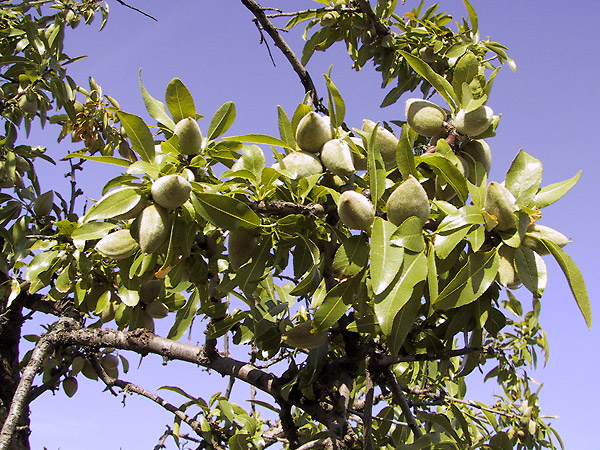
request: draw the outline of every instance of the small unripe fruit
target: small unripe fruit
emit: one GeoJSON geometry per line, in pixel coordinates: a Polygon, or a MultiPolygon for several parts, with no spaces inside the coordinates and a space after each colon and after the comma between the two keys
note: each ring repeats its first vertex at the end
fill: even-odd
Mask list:
{"type": "Polygon", "coordinates": [[[322,26],[333,26],[337,24],[339,17],[339,13],[335,11],[330,11],[323,15],[320,20],[322,26]]]}
{"type": "Polygon", "coordinates": [[[320,156],[322,164],[333,173],[339,176],[349,176],[355,173],[356,170],[354,166],[351,149],[347,143],[339,139],[332,139],[323,145],[320,156]]]}
{"type": "Polygon", "coordinates": [[[38,107],[37,100],[33,96],[29,99],[26,95],[22,95],[18,101],[18,106],[24,113],[29,114],[36,114],[38,107]]]}
{"type": "Polygon", "coordinates": [[[561,247],[563,247],[572,241],[567,236],[552,228],[535,223],[531,223],[528,228],[526,235],[522,242],[523,245],[533,250],[540,255],[545,255],[549,253],[545,246],[535,239],[530,236],[534,236],[548,240],[561,247]]]}
{"type": "Polygon", "coordinates": [[[109,234],[100,240],[95,247],[100,253],[115,259],[124,259],[134,254],[138,248],[138,244],[132,236],[129,229],[122,229],[109,234]]]}
{"type": "Polygon", "coordinates": [[[411,216],[419,217],[422,227],[429,218],[430,210],[429,201],[425,190],[416,178],[411,175],[399,185],[389,197],[387,203],[387,218],[396,225],[400,225],[411,216]]]}
{"type": "MultiPolygon", "coordinates": [[[[492,155],[490,147],[485,140],[473,140],[460,147],[460,151],[471,167],[475,161],[481,163],[486,173],[490,172],[492,160],[492,155]]],[[[473,182],[473,174],[470,174],[469,180],[473,182]]]]}
{"type": "MultiPolygon", "coordinates": [[[[376,145],[383,158],[384,162],[389,163],[394,162],[396,158],[396,150],[399,141],[390,131],[381,126],[377,126],[376,145]]],[[[371,133],[375,130],[375,122],[365,119],[363,122],[362,130],[371,133]]]]}
{"type": "Polygon", "coordinates": [[[467,113],[464,109],[459,110],[454,120],[454,125],[459,133],[470,136],[478,136],[487,130],[493,121],[493,111],[490,107],[483,105],[476,109],[467,113]]]}
{"type": "Polygon", "coordinates": [[[314,154],[302,151],[293,151],[281,160],[288,171],[292,179],[296,179],[305,178],[309,176],[322,173],[324,170],[320,160],[314,154]]]}
{"type": "Polygon", "coordinates": [[[334,138],[329,118],[322,116],[312,110],[302,118],[299,123],[296,132],[296,141],[299,147],[304,151],[314,153],[318,153],[326,142],[334,138]]]}
{"type": "Polygon", "coordinates": [[[41,217],[46,216],[51,212],[54,205],[53,200],[53,191],[51,190],[40,195],[35,201],[33,207],[35,214],[41,217]]]}
{"type": "Polygon", "coordinates": [[[102,359],[101,364],[102,368],[106,370],[114,369],[118,367],[119,363],[118,357],[114,355],[110,354],[106,354],[102,359]]]}
{"type": "Polygon", "coordinates": [[[493,229],[504,231],[516,228],[517,224],[517,218],[515,214],[516,208],[514,195],[504,186],[497,182],[491,182],[487,189],[484,208],[487,213],[494,217],[498,224],[493,229]]]}
{"type": "Polygon", "coordinates": [[[179,152],[186,155],[195,155],[201,152],[203,138],[199,127],[196,121],[192,117],[188,117],[180,120],[175,126],[174,133],[179,138],[179,152]]]}
{"type": "Polygon", "coordinates": [[[168,315],[169,311],[168,307],[162,302],[157,300],[150,303],[146,305],[145,310],[148,315],[149,316],[154,319],[158,319],[166,317],[168,315]]]}
{"type": "Polygon", "coordinates": [[[522,284],[516,272],[514,266],[514,261],[515,249],[504,244],[498,251],[499,261],[498,273],[496,279],[501,285],[510,289],[516,289],[522,284]]]}
{"type": "Polygon", "coordinates": [[[158,205],[150,205],[143,210],[138,219],[138,234],[139,244],[142,251],[147,254],[155,252],[166,240],[169,234],[169,217],[167,211],[158,205]]]}
{"type": "Polygon", "coordinates": [[[375,217],[375,210],[374,206],[366,197],[359,193],[354,191],[345,191],[340,196],[337,207],[338,214],[342,223],[351,229],[362,230],[367,230],[373,222],[375,217]]]}
{"type": "Polygon", "coordinates": [[[162,176],[153,182],[151,189],[152,199],[158,204],[168,210],[176,208],[184,204],[189,199],[192,188],[190,182],[181,175],[172,174],[170,175],[162,176]]]}
{"type": "Polygon", "coordinates": [[[422,47],[419,51],[419,56],[422,60],[426,62],[431,63],[435,62],[436,59],[435,54],[433,48],[429,47],[422,47]]]}
{"type": "Polygon", "coordinates": [[[152,279],[145,282],[140,286],[139,291],[140,301],[147,304],[152,302],[157,299],[160,295],[163,289],[164,285],[163,281],[158,279],[152,279]]]}
{"type": "Polygon", "coordinates": [[[413,98],[406,101],[405,109],[405,113],[409,126],[420,135],[428,137],[433,137],[441,132],[446,118],[446,113],[443,108],[427,100],[413,98]]]}
{"type": "Polygon", "coordinates": [[[238,230],[232,230],[229,232],[228,245],[228,256],[231,266],[235,270],[237,270],[250,259],[256,248],[258,242],[258,238],[247,231],[242,229],[238,230]]]}

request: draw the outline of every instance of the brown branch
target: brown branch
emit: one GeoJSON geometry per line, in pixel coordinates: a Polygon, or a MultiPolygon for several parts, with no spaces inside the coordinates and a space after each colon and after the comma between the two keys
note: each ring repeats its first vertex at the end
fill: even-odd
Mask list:
{"type": "Polygon", "coordinates": [[[446,360],[455,357],[462,356],[474,353],[487,353],[492,354],[496,351],[491,347],[465,347],[458,349],[450,350],[445,352],[437,353],[428,353],[411,355],[393,356],[385,356],[373,361],[374,367],[381,369],[388,366],[403,362],[437,361],[442,360],[446,360]]]}
{"type": "Polygon", "coordinates": [[[67,331],[74,322],[70,319],[63,318],[58,321],[52,330],[41,338],[37,343],[33,351],[29,362],[24,368],[23,373],[13,397],[7,417],[2,427],[0,434],[0,450],[7,450],[11,447],[11,443],[20,418],[26,408],[30,390],[34,377],[40,370],[47,356],[54,350],[53,338],[57,335],[67,331]]]}
{"type": "Polygon", "coordinates": [[[273,215],[282,216],[297,214],[307,215],[312,217],[322,215],[326,212],[322,204],[315,203],[311,203],[307,205],[303,205],[291,202],[273,200],[275,201],[261,201],[250,206],[256,212],[273,215]]]}
{"type": "Polygon", "coordinates": [[[308,450],[317,448],[321,447],[325,447],[331,443],[331,438],[326,438],[328,439],[320,439],[308,442],[302,445],[295,450],[308,450]]]}
{"type": "Polygon", "coordinates": [[[275,44],[282,52],[298,76],[306,92],[310,97],[316,111],[328,114],[327,108],[323,105],[318,96],[314,83],[307,70],[290,47],[267,17],[262,7],[255,0],[241,0],[242,4],[252,12],[262,27],[273,40],[275,44]]]}
{"type": "Polygon", "coordinates": [[[141,14],[155,21],[159,21],[156,18],[138,8],[128,4],[122,0],[114,0],[118,3],[141,14]]]}
{"type": "Polygon", "coordinates": [[[358,5],[368,21],[374,27],[378,35],[385,36],[390,34],[390,30],[384,25],[381,22],[374,13],[368,0],[357,0],[358,5]]]}
{"type": "Polygon", "coordinates": [[[159,405],[186,423],[200,436],[202,432],[200,423],[184,413],[180,409],[169,403],[159,396],[141,387],[130,382],[110,377],[102,367],[99,362],[97,356],[91,356],[91,362],[93,367],[101,380],[108,388],[117,387],[121,389],[125,393],[131,392],[147,398],[159,405]]]}
{"type": "Polygon", "coordinates": [[[422,432],[409,406],[406,398],[391,369],[389,367],[385,373],[388,384],[391,390],[393,399],[400,407],[405,417],[409,427],[415,436],[415,440],[422,436],[422,432]]]}
{"type": "Polygon", "coordinates": [[[363,411],[364,415],[363,422],[364,437],[363,450],[373,450],[372,431],[372,412],[374,397],[374,381],[370,369],[370,360],[372,359],[368,356],[365,362],[366,369],[365,378],[365,385],[366,393],[363,411]]]}

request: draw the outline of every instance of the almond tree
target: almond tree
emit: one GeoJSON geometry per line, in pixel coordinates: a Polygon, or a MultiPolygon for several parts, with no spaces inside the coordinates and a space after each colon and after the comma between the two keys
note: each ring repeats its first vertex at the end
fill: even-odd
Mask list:
{"type": "Polygon", "coordinates": [[[168,83],[163,101],[139,84],[148,113],[143,116],[124,111],[94,80],[80,87],[67,75],[67,65],[75,61],[62,51],[66,31],[82,22],[108,19],[108,5],[98,0],[2,1],[0,12],[0,111],[3,121],[0,155],[1,282],[0,287],[0,449],[29,449],[29,402],[61,387],[70,397],[76,393],[78,377],[92,378],[112,390],[138,394],[173,414],[173,423],[157,446],[172,438],[178,446],[213,449],[284,448],[297,449],[540,449],[562,445],[556,431],[540,411],[537,390],[526,373],[547,350],[546,337],[538,322],[549,259],[560,265],[588,327],[591,323],[590,305],[581,273],[562,247],[570,241],[560,232],[543,225],[541,210],[557,201],[578,181],[579,173],[564,182],[543,186],[541,161],[520,150],[502,181],[488,180],[494,136],[500,119],[488,101],[495,76],[503,65],[515,66],[501,43],[479,39],[477,16],[470,2],[464,0],[467,18],[457,21],[434,5],[412,9],[396,1],[316,0],[315,9],[286,12],[243,0],[264,38],[284,53],[306,92],[294,112],[278,108],[279,137],[258,131],[242,136],[226,135],[236,116],[235,104],[226,101],[202,130],[193,97],[179,78],[168,83]],[[405,102],[405,118],[382,123],[346,124],[344,100],[329,72],[319,82],[305,69],[314,51],[324,51],[341,40],[358,70],[371,61],[381,73],[386,92],[382,106],[405,102]],[[182,397],[177,405],[121,377],[129,370],[127,356],[152,354],[189,363],[189,369],[230,381],[209,400],[193,396],[185,385],[167,387],[182,397]],[[106,181],[102,197],[85,212],[75,206],[80,194],[74,174],[108,163],[122,168],[122,174],[106,181]],[[80,143],[80,151],[50,156],[44,148],[23,144],[33,122],[58,128],[59,138],[80,143]],[[504,391],[492,404],[465,400],[466,375],[483,366],[504,391]],[[55,161],[71,173],[71,192],[40,185],[36,173],[40,160],[55,161]],[[41,312],[54,316],[29,353],[19,355],[24,320],[41,312]],[[307,40],[300,57],[284,40],[279,29],[305,26],[307,40]],[[254,401],[237,405],[230,395],[233,382],[246,384],[254,401]],[[179,340],[193,326],[206,337],[199,347],[179,340]],[[166,337],[153,332],[158,319],[172,324],[166,337]],[[271,401],[256,400],[258,390],[271,401]]]}

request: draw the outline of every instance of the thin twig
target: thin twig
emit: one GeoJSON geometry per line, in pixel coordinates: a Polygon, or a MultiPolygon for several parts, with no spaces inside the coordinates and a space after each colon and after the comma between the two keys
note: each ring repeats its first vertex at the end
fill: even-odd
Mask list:
{"type": "Polygon", "coordinates": [[[149,14],[145,12],[138,8],[128,4],[122,0],[116,0],[117,2],[118,3],[139,13],[155,21],[159,21],[156,18],[149,14]]]}
{"type": "Polygon", "coordinates": [[[363,450],[373,450],[372,431],[372,411],[374,396],[374,383],[370,369],[370,358],[368,355],[365,362],[366,369],[365,378],[365,385],[366,393],[363,411],[364,412],[363,425],[364,435],[363,450]]]}

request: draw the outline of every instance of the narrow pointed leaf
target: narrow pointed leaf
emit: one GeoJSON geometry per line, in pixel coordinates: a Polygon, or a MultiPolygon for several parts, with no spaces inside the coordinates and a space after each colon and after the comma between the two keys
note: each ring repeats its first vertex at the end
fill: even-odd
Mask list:
{"type": "Polygon", "coordinates": [[[211,120],[208,131],[208,137],[211,141],[224,134],[230,127],[233,123],[236,117],[236,110],[234,102],[225,102],[217,111],[211,120]]]}
{"type": "Polygon", "coordinates": [[[233,230],[243,228],[248,229],[252,229],[260,226],[260,217],[247,205],[238,199],[217,194],[201,193],[195,193],[192,197],[196,211],[206,220],[218,227],[229,230],[233,230]]]}
{"type": "Polygon", "coordinates": [[[394,279],[401,267],[404,254],[404,249],[400,247],[391,246],[391,237],[396,230],[396,226],[390,222],[376,216],[372,228],[371,243],[370,266],[370,272],[373,290],[376,295],[382,293],[394,279]]]}
{"type": "Polygon", "coordinates": [[[552,204],[561,198],[576,184],[582,174],[581,169],[575,176],[567,180],[549,185],[540,189],[533,198],[532,205],[539,208],[543,208],[552,204]]]}
{"type": "Polygon", "coordinates": [[[223,138],[223,140],[244,142],[260,144],[276,146],[290,149],[294,149],[288,143],[280,139],[270,136],[262,134],[245,134],[247,135],[230,136],[223,138]]]}
{"type": "Polygon", "coordinates": [[[175,128],[175,124],[171,118],[168,114],[167,110],[166,105],[152,96],[146,89],[142,81],[141,74],[141,69],[138,75],[140,88],[142,95],[144,103],[149,114],[161,124],[168,128],[171,132],[175,128]]]}

